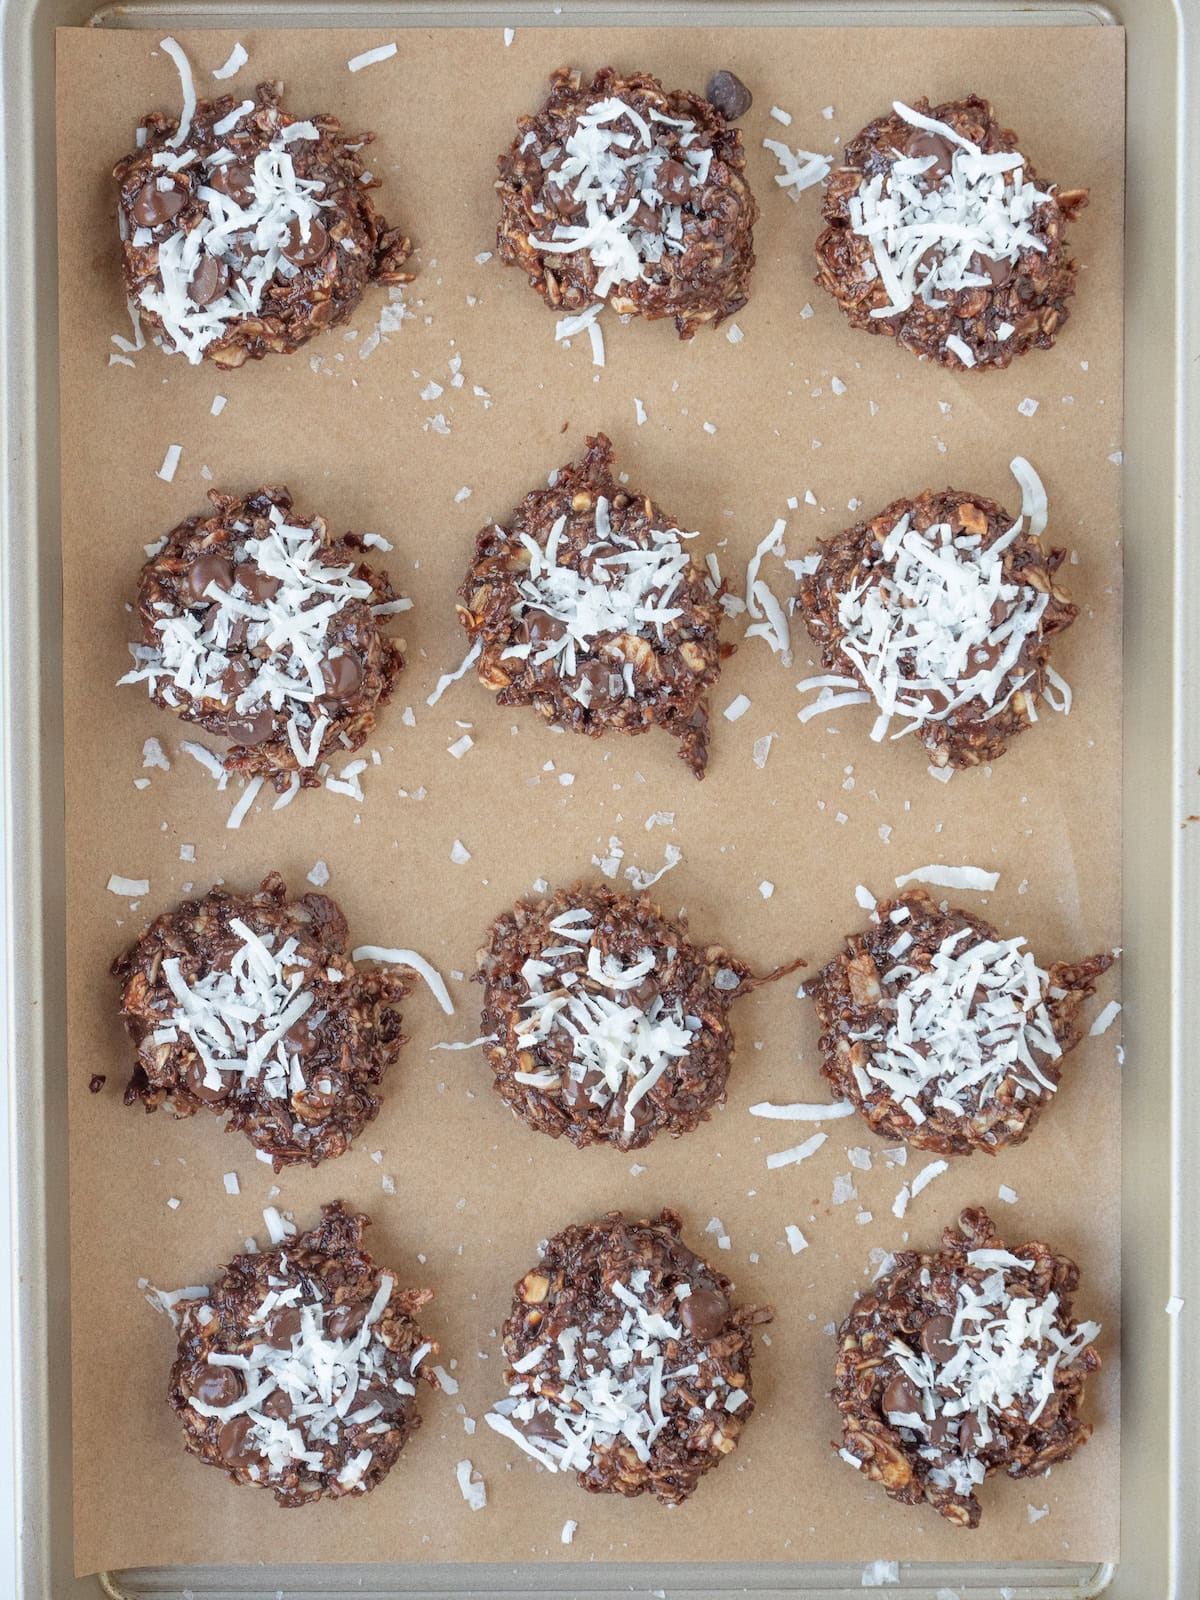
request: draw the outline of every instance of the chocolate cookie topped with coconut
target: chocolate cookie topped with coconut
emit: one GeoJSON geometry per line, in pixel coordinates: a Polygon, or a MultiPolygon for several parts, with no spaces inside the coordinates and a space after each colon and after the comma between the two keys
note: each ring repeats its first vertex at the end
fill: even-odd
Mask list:
{"type": "Polygon", "coordinates": [[[721,946],[692,944],[682,919],[673,922],[647,900],[581,884],[542,901],[521,903],[498,917],[479,956],[477,979],[485,989],[481,1029],[497,1092],[518,1118],[537,1131],[567,1138],[578,1148],[602,1142],[627,1151],[643,1147],[663,1131],[676,1137],[697,1127],[724,1098],[735,1044],[727,1013],[738,996],[795,968],[791,966],[757,979],[721,946]]]}
{"type": "Polygon", "coordinates": [[[1003,367],[1031,348],[1051,348],[1068,316],[1068,303],[1075,290],[1078,263],[1068,255],[1064,228],[1088,202],[1086,189],[1063,190],[1040,179],[1017,145],[1017,135],[997,122],[988,100],[970,96],[932,107],[922,98],[912,108],[900,102],[847,143],[843,165],[833,173],[823,199],[824,230],[817,240],[818,282],[831,293],[853,326],[890,337],[917,355],[956,369],[1003,367]]]}
{"type": "Polygon", "coordinates": [[[377,213],[369,192],[378,185],[362,158],[373,134],[345,135],[337,118],[321,114],[302,120],[282,110],[280,84],[261,83],[253,99],[196,101],[187,59],[176,44],[172,53],[183,77],[184,105],[179,120],[153,112],[141,122],[138,148],[113,169],[119,188],[119,221],[126,285],[132,308],[156,333],[164,351],[228,368],[274,353],[292,353],[316,334],[349,319],[369,285],[398,286],[412,279],[403,269],[410,242],[377,213]]]}
{"type": "Polygon", "coordinates": [[[1038,1240],[1007,1249],[984,1210],[969,1209],[943,1235],[942,1249],[928,1254],[904,1249],[894,1256],[891,1270],[857,1301],[839,1331],[833,1398],[842,1416],[841,1457],[903,1505],[929,1504],[954,1525],[975,1528],[983,1514],[976,1490],[997,1470],[1015,1479],[1044,1475],[1051,1466],[1068,1459],[1093,1431],[1080,1417],[1086,1378],[1102,1364],[1093,1344],[1101,1327],[1072,1315],[1080,1273],[1075,1263],[1038,1240]]]}
{"type": "Polygon", "coordinates": [[[703,776],[708,756],[708,691],[717,681],[726,648],[719,639],[723,586],[715,584],[684,547],[697,534],[684,531],[649,498],[613,479],[613,444],[601,433],[588,439],[582,459],[558,470],[550,487],[531,491],[502,526],[492,522],[478,534],[474,558],[460,591],[459,618],[478,651],[477,677],[502,706],[532,705],[548,723],[597,737],[611,731],[638,735],[657,725],[679,740],[679,754],[698,778],[703,776]]]}
{"type": "MultiPolygon", "coordinates": [[[[277,1170],[295,1163],[314,1164],[343,1153],[379,1110],[381,1081],[404,1044],[399,1007],[411,982],[395,965],[361,971],[352,957],[346,919],[332,898],[314,892],[290,902],[281,876],[271,873],[256,894],[241,894],[219,887],[158,917],[112,968],[121,985],[121,1014],[138,1053],[124,1101],[186,1118],[203,1109],[227,1118],[227,1131],[242,1131],[277,1170]]],[[[354,953],[370,960],[373,946],[354,953]]]]}
{"type": "Polygon", "coordinates": [[[1022,490],[1022,513],[1017,519],[987,497],[950,488],[895,501],[878,515],[829,539],[805,562],[797,599],[811,636],[819,647],[826,674],[804,679],[797,687],[820,692],[799,714],[802,723],[841,705],[874,702],[877,712],[870,736],[877,741],[917,733],[937,769],[975,767],[1001,756],[1012,738],[1036,722],[1043,702],[1060,711],[1070,710],[1071,689],[1050,662],[1052,642],[1079,614],[1056,579],[1066,551],[1041,545],[1049,516],[1045,490],[1029,462],[1016,457],[1011,468],[1022,490]]]}
{"type": "Polygon", "coordinates": [[[322,518],[297,516],[287,488],[267,486],[242,497],[210,490],[213,514],[188,518],[172,530],[142,568],[136,602],[143,640],[130,646],[135,665],[119,682],[145,683],[155,703],[233,742],[221,764],[226,772],[269,778],[280,793],[320,785],[327,767],[323,757],[359,749],[375,728],[377,707],[387,701],[403,664],[401,649],[383,631],[389,619],[410,604],[396,596],[386,575],[362,562],[368,539],[350,532],[334,539],[322,518]]]}
{"type": "Polygon", "coordinates": [[[586,1490],[632,1497],[649,1491],[664,1505],[680,1504],[693,1493],[701,1477],[735,1449],[754,1408],[751,1371],[754,1326],[772,1320],[767,1308],[733,1305],[733,1284],[682,1243],[680,1217],[666,1208],[654,1219],[632,1222],[615,1211],[597,1222],[567,1227],[544,1246],[538,1263],[515,1285],[513,1309],[502,1330],[508,1392],[485,1416],[486,1423],[552,1472],[573,1471],[586,1490]]]}
{"type": "Polygon", "coordinates": [[[194,1291],[172,1305],[178,1331],[178,1352],[171,1372],[168,1399],[183,1425],[185,1450],[241,1483],[267,1488],[285,1508],[371,1491],[385,1478],[421,1421],[416,1400],[418,1381],[438,1388],[437,1376],[423,1363],[438,1349],[413,1320],[433,1291],[400,1288],[396,1273],[376,1265],[361,1242],[369,1217],[347,1212],[337,1200],[323,1207],[320,1224],[299,1236],[281,1220],[270,1248],[236,1256],[210,1291],[194,1291]]]}
{"type": "Polygon", "coordinates": [[[940,908],[924,890],[912,888],[896,900],[877,903],[865,932],[848,935],[845,949],[804,985],[803,993],[813,1001],[821,1026],[821,1070],[840,1099],[851,1102],[878,1135],[946,1154],[992,1153],[1025,1140],[1058,1087],[1065,1055],[1081,1040],[1080,1009],[1114,958],[1106,953],[1040,968],[1022,936],[1004,938],[986,921],[964,910],[940,908]]]}
{"type": "Polygon", "coordinates": [[[585,83],[577,72],[564,67],[553,74],[550,95],[538,113],[521,115],[511,149],[500,157],[498,250],[502,260],[521,269],[551,309],[581,313],[607,302],[621,316],[673,317],[680,337],[690,339],[705,322],[714,326],[746,303],[753,256],[752,231],[758,212],[747,183],[741,135],[709,100],[687,91],[668,91],[649,74],[623,75],[604,67],[585,83]]]}

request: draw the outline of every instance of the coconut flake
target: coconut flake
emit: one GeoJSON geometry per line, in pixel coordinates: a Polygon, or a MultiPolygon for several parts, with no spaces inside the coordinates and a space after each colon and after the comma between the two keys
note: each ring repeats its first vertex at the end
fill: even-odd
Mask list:
{"type": "Polygon", "coordinates": [[[773,1170],[791,1164],[798,1164],[813,1155],[826,1141],[829,1136],[822,1130],[799,1145],[783,1151],[767,1155],[767,1168],[773,1170]]]}
{"type": "Polygon", "coordinates": [[[971,866],[951,866],[932,864],[914,870],[895,878],[896,888],[901,889],[910,883],[921,883],[944,888],[976,890],[984,893],[996,889],[1000,874],[971,866]]]}
{"type": "Polygon", "coordinates": [[[1122,1009],[1121,1003],[1115,1001],[1110,1001],[1097,1016],[1089,1029],[1089,1037],[1096,1037],[1106,1032],[1122,1009]]]}
{"type": "Polygon", "coordinates": [[[351,58],[347,61],[348,71],[357,72],[368,66],[382,62],[393,57],[397,54],[398,46],[394,42],[375,47],[351,58]]]}
{"type": "Polygon", "coordinates": [[[179,73],[182,96],[182,106],[179,123],[176,132],[167,142],[168,148],[177,149],[182,145],[190,131],[192,117],[196,108],[196,96],[191,68],[185,52],[173,37],[167,36],[160,41],[160,47],[171,57],[179,73]]]}
{"type": "Polygon", "coordinates": [[[242,793],[232,809],[226,823],[227,829],[238,829],[262,787],[264,780],[262,776],[256,776],[247,780],[242,793]]]}
{"type": "Polygon", "coordinates": [[[155,474],[161,480],[168,483],[173,482],[182,452],[182,446],[178,444],[170,444],[167,449],[161,466],[155,474]]]}
{"type": "Polygon", "coordinates": [[[1024,457],[1018,456],[1011,460],[1010,469],[1022,491],[1022,518],[1028,520],[1028,531],[1031,537],[1038,538],[1045,532],[1048,520],[1048,497],[1042,481],[1033,466],[1024,457]]]}
{"type": "Polygon", "coordinates": [[[125,897],[134,898],[141,898],[149,893],[150,883],[148,879],[134,879],[114,874],[108,880],[107,889],[114,894],[125,897]]]}
{"type": "Polygon", "coordinates": [[[444,1013],[454,1015],[454,1007],[443,979],[436,969],[416,951],[408,949],[395,949],[367,945],[354,949],[351,956],[354,961],[366,960],[410,968],[424,980],[444,1013]]]}
{"type": "MultiPolygon", "coordinates": [[[[774,154],[782,170],[775,177],[776,183],[786,191],[793,200],[797,200],[804,191],[822,182],[828,177],[832,167],[832,158],[801,149],[793,151],[785,143],[771,139],[763,139],[763,146],[774,154]]],[[[811,307],[806,307],[802,315],[806,312],[811,316],[811,307]]]]}
{"type": "Polygon", "coordinates": [[[478,660],[483,642],[477,638],[456,670],[441,675],[433,691],[427,698],[427,705],[432,706],[436,704],[449,686],[462,678],[472,665],[478,660]]]}
{"type": "Polygon", "coordinates": [[[899,1565],[898,1561],[876,1560],[864,1565],[861,1580],[861,1587],[876,1587],[899,1582],[899,1565]]]}
{"type": "Polygon", "coordinates": [[[750,1115],[775,1120],[820,1121],[836,1119],[852,1115],[857,1109],[851,1101],[827,1103],[806,1103],[776,1104],[762,1102],[749,1106],[750,1115]]]}
{"type": "Polygon", "coordinates": [[[936,1177],[948,1170],[948,1163],[944,1160],[936,1160],[927,1164],[911,1179],[909,1187],[910,1195],[914,1199],[936,1177]]]}
{"type": "Polygon", "coordinates": [[[236,42],[228,58],[221,67],[213,70],[212,75],[215,79],[225,80],[235,75],[248,60],[248,55],[241,42],[236,42]]]}

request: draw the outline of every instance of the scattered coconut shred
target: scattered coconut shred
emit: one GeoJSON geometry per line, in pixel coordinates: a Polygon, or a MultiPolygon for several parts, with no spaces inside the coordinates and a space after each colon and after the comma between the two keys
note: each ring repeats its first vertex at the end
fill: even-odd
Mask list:
{"type": "Polygon", "coordinates": [[[922,883],[941,888],[972,890],[987,892],[995,889],[999,881],[999,873],[967,865],[956,867],[936,864],[932,864],[895,877],[896,889],[901,889],[910,883],[922,883]]]}
{"type": "Polygon", "coordinates": [[[474,1470],[472,1462],[467,1458],[458,1462],[456,1466],[456,1477],[463,1498],[472,1512],[484,1509],[487,1504],[487,1495],[486,1486],[481,1476],[474,1470]]]}
{"type": "Polygon", "coordinates": [[[414,950],[367,945],[355,948],[352,952],[353,961],[366,960],[409,968],[420,976],[426,983],[437,1002],[445,1014],[454,1016],[454,1008],[445,983],[439,972],[427,960],[414,950]]]}
{"type": "Polygon", "coordinates": [[[348,71],[355,73],[369,66],[389,59],[397,54],[398,45],[394,42],[376,47],[351,58],[347,62],[348,71]]]}
{"type": "Polygon", "coordinates": [[[745,630],[745,638],[762,638],[785,667],[790,667],[792,662],[789,625],[782,605],[767,583],[760,576],[760,567],[764,556],[770,553],[782,560],[787,556],[782,540],[787,526],[786,519],[777,520],[769,533],[761,540],[747,566],[745,608],[752,621],[745,630]]]}
{"type": "Polygon", "coordinates": [[[784,142],[764,138],[762,146],[774,154],[782,170],[775,177],[775,182],[786,191],[791,199],[798,200],[803,192],[825,180],[832,169],[832,158],[801,149],[793,151],[784,142]]]}
{"type": "Polygon", "coordinates": [[[212,75],[215,79],[222,80],[228,79],[235,75],[248,60],[248,53],[240,42],[236,42],[225,63],[219,68],[213,70],[212,75]]]}
{"type": "Polygon", "coordinates": [[[921,1171],[913,1177],[910,1184],[903,1185],[892,1204],[892,1213],[897,1219],[905,1216],[910,1199],[915,1198],[936,1177],[948,1169],[948,1161],[939,1159],[927,1164],[921,1171]]]}

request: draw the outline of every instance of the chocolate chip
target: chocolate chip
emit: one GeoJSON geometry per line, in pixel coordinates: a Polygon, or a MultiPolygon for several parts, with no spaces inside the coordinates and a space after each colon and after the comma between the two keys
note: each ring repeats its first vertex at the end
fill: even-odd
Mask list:
{"type": "Polygon", "coordinates": [[[216,1407],[228,1406],[241,1398],[244,1392],[244,1384],[239,1374],[233,1368],[205,1363],[197,1372],[192,1387],[192,1392],[195,1398],[208,1405],[216,1407]]]}
{"type": "Polygon", "coordinates": [[[357,1301],[342,1304],[334,1308],[327,1321],[326,1328],[331,1337],[341,1340],[353,1339],[364,1323],[369,1307],[367,1301],[357,1301]]]}
{"type": "MultiPolygon", "coordinates": [[[[964,1415],[958,1430],[958,1441],[960,1450],[963,1455],[975,1454],[983,1442],[983,1430],[977,1414],[972,1412],[964,1415]]],[[[1042,1417],[1044,1421],[1045,1413],[1043,1409],[1042,1417]]]]}
{"type": "Polygon", "coordinates": [[[607,663],[595,659],[581,664],[576,675],[581,688],[586,682],[590,687],[590,692],[586,690],[580,702],[586,709],[596,712],[601,712],[626,699],[623,677],[618,673],[614,673],[607,663]]]}
{"type": "Polygon", "coordinates": [[[293,1409],[291,1399],[284,1390],[277,1388],[264,1398],[259,1407],[264,1414],[276,1420],[287,1421],[291,1419],[293,1409]]]}
{"type": "Polygon", "coordinates": [[[229,1086],[223,1078],[219,1084],[211,1086],[205,1082],[206,1072],[205,1063],[197,1057],[189,1062],[184,1077],[184,1083],[189,1093],[195,1098],[205,1103],[214,1104],[225,1100],[229,1092],[229,1086]]]}
{"type": "Polygon", "coordinates": [[[682,163],[673,159],[668,159],[661,164],[655,177],[654,186],[667,200],[682,201],[691,189],[691,175],[682,163]]]}
{"type": "Polygon", "coordinates": [[[687,1332],[694,1338],[704,1342],[714,1339],[725,1329],[730,1309],[728,1299],[716,1288],[697,1288],[680,1303],[680,1318],[687,1332]]]}
{"type": "Polygon", "coordinates": [[[269,707],[265,706],[252,714],[244,717],[236,717],[228,721],[223,728],[225,736],[236,743],[248,746],[259,745],[269,740],[274,732],[274,714],[269,707]]]}
{"type": "Polygon", "coordinates": [[[222,671],[220,682],[221,689],[226,698],[235,700],[252,682],[255,675],[251,661],[243,656],[235,656],[222,671]]]}
{"type": "Polygon", "coordinates": [[[949,1361],[957,1354],[959,1346],[950,1337],[954,1324],[954,1317],[942,1313],[928,1320],[921,1329],[920,1338],[921,1347],[935,1362],[942,1363],[949,1361]]]}
{"type": "Polygon", "coordinates": [[[899,1372],[893,1376],[884,1392],[882,1403],[882,1410],[885,1416],[890,1416],[894,1413],[915,1414],[920,1415],[922,1410],[920,1391],[905,1373],[899,1372]]]}
{"type": "Polygon", "coordinates": [[[918,129],[909,137],[904,154],[910,159],[919,160],[934,156],[934,163],[920,176],[932,187],[940,183],[951,171],[953,155],[956,146],[942,135],[918,129]]]}
{"type": "Polygon", "coordinates": [[[322,677],[326,685],[327,692],[323,699],[330,701],[345,701],[354,696],[362,685],[363,675],[362,668],[356,656],[343,649],[339,655],[326,657],[321,664],[322,677]]]}
{"type": "Polygon", "coordinates": [[[293,264],[299,267],[309,266],[320,260],[328,248],[328,234],[318,219],[314,218],[309,221],[307,237],[305,237],[300,219],[294,219],[289,225],[286,237],[281,247],[281,254],[293,264]]]}
{"type": "Polygon", "coordinates": [[[188,570],[186,581],[187,591],[193,601],[200,601],[206,598],[206,591],[209,585],[215,583],[219,590],[227,591],[233,587],[234,579],[233,565],[227,558],[214,552],[208,552],[200,555],[188,570]]]}
{"type": "Polygon", "coordinates": [[[217,1435],[217,1449],[224,1462],[230,1467],[247,1467],[261,1461],[261,1454],[249,1441],[252,1425],[248,1414],[241,1414],[226,1421],[217,1435]]]}
{"type": "Polygon", "coordinates": [[[592,577],[598,574],[602,577],[612,572],[612,568],[599,565],[604,559],[617,553],[617,546],[601,542],[597,542],[588,546],[585,553],[581,554],[577,564],[580,574],[586,577],[592,577]]]}
{"type": "Polygon", "coordinates": [[[523,1434],[527,1437],[562,1441],[562,1435],[556,1425],[554,1414],[552,1410],[536,1412],[532,1418],[517,1424],[523,1434]]]}
{"type": "Polygon", "coordinates": [[[158,188],[158,178],[154,177],[142,188],[134,202],[132,210],[135,222],[143,227],[154,227],[172,219],[183,209],[187,199],[185,191],[173,185],[162,189],[158,188]]]}
{"type": "Polygon", "coordinates": [[[594,1068],[587,1068],[580,1079],[570,1072],[564,1073],[562,1089],[562,1100],[571,1109],[585,1109],[597,1104],[590,1091],[605,1082],[603,1073],[594,1068]]]}
{"type": "Polygon", "coordinates": [[[570,185],[563,184],[551,177],[544,184],[542,193],[544,201],[561,217],[568,221],[580,216],[587,210],[585,202],[576,199],[570,185]]]}
{"type": "Polygon", "coordinates": [[[659,993],[659,985],[657,979],[651,974],[647,974],[634,988],[628,991],[628,998],[644,1010],[649,1008],[659,993]]]}
{"type": "Polygon", "coordinates": [[[235,161],[213,168],[206,180],[209,186],[231,199],[240,206],[246,206],[254,197],[253,170],[249,164],[235,161]]]}
{"type": "Polygon", "coordinates": [[[283,1350],[290,1350],[295,1336],[299,1334],[301,1327],[301,1318],[299,1309],[290,1305],[274,1311],[268,1319],[265,1331],[265,1342],[275,1348],[283,1350]]]}
{"type": "Polygon", "coordinates": [[[236,579],[247,591],[255,601],[260,603],[273,597],[281,587],[281,580],[266,573],[254,562],[243,562],[236,567],[235,574],[236,579]]]}
{"type": "Polygon", "coordinates": [[[566,624],[541,608],[533,607],[526,610],[521,617],[516,630],[518,640],[523,643],[542,644],[562,638],[566,631],[566,624]]]}
{"type": "Polygon", "coordinates": [[[1011,280],[1016,270],[1016,263],[1005,258],[996,258],[975,252],[970,259],[969,270],[973,275],[987,277],[995,288],[1003,287],[1011,280]]]}
{"type": "Polygon", "coordinates": [[[939,1449],[953,1453],[959,1451],[960,1417],[939,1414],[930,1425],[929,1443],[939,1449]]]}
{"type": "Polygon", "coordinates": [[[748,111],[752,103],[752,94],[740,78],[730,71],[723,69],[714,73],[708,83],[704,96],[718,113],[728,122],[735,121],[748,111]]]}
{"type": "Polygon", "coordinates": [[[96,1095],[102,1091],[106,1083],[107,1079],[105,1074],[93,1074],[89,1080],[89,1092],[96,1095]]]}
{"type": "Polygon", "coordinates": [[[302,1056],[309,1054],[317,1046],[319,1035],[309,1023],[308,1015],[299,1018],[285,1034],[285,1044],[296,1054],[302,1056]]]}
{"type": "Polygon", "coordinates": [[[198,264],[188,284],[187,297],[198,307],[206,307],[222,296],[228,285],[228,272],[224,262],[206,253],[198,264]]]}

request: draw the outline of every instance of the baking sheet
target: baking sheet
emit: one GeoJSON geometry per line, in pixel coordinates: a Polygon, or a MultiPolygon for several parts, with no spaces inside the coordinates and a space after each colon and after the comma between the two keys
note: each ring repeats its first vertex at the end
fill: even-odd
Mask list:
{"type": "MultiPolygon", "coordinates": [[[[685,857],[657,888],[664,906],[761,966],[797,953],[819,963],[861,918],[852,892],[929,861],[969,862],[1002,871],[995,894],[969,898],[1049,961],[1118,942],[1119,608],[1120,280],[1122,38],[1116,29],[1011,31],[788,31],[590,32],[405,32],[398,57],[351,76],[343,63],[386,34],[241,34],[252,60],[230,87],[283,77],[290,109],[327,109],[378,132],[383,211],[413,233],[420,275],[405,296],[414,315],[364,362],[358,355],[382,304],[370,297],[353,325],[290,359],[223,375],[144,351],[133,370],[105,365],[123,315],[106,172],[132,142],[132,107],[178,106],[175,71],[149,35],[59,34],[64,501],[77,1565],[80,1570],[176,1561],[637,1559],[1108,1558],[1117,1555],[1117,1033],[1083,1043],[1033,1141],[997,1160],[956,1161],[895,1222],[890,1203],[904,1178],[857,1123],[829,1123],[830,1141],[805,1166],[767,1173],[764,1156],[811,1131],[749,1118],[751,1102],[821,1097],[812,1016],[783,986],[742,1001],[729,1108],[688,1139],[634,1156],[553,1145],[507,1117],[475,1052],[430,1053],[429,1044],[476,1034],[476,992],[457,982],[454,1020],[418,993],[407,1008],[410,1043],[377,1122],[343,1161],[278,1180],[302,1226],[335,1194],[372,1212],[374,1254],[438,1293],[428,1322],[463,1388],[426,1404],[426,1426],[379,1492],[292,1516],[183,1457],[162,1394],[173,1341],[135,1286],[201,1281],[261,1225],[274,1177],[213,1119],[177,1123],[120,1105],[129,1052],[114,1018],[108,959],[191,883],[249,883],[276,865],[296,888],[321,857],[358,941],[414,945],[446,971],[466,970],[487,921],[539,877],[566,882],[621,839],[627,864],[658,868],[669,840],[685,857]],[[802,635],[790,672],[754,640],[731,660],[718,692],[712,766],[696,786],[664,737],[597,743],[552,734],[463,681],[430,710],[424,698],[463,652],[449,605],[479,523],[506,510],[599,426],[613,435],[622,465],[736,574],[777,515],[788,515],[788,556],[901,493],[947,480],[1017,503],[1006,461],[1019,450],[1042,471],[1082,617],[1055,657],[1079,694],[1071,716],[1024,736],[994,770],[933,783],[916,744],[871,745],[865,708],[799,727],[794,682],[810,669],[802,635]],[[203,504],[204,466],[223,487],[287,481],[301,506],[394,541],[388,569],[416,604],[403,620],[411,663],[377,738],[364,804],[323,792],[225,829],[231,801],[177,747],[189,731],[114,681],[125,667],[126,613],[142,545],[203,504]],[[694,1242],[718,1215],[732,1246],[718,1257],[744,1297],[773,1302],[780,1315],[755,1370],[760,1409],[737,1455],[681,1510],[599,1499],[538,1471],[486,1428],[464,1434],[501,1388],[495,1331],[539,1237],[614,1204],[644,1214],[667,1202],[683,1210],[694,1242]],[[833,1457],[829,1335],[882,1248],[932,1241],[965,1202],[985,1202],[1011,1240],[1045,1233],[1084,1265],[1083,1312],[1104,1320],[1105,1371],[1088,1388],[1096,1439],[1046,1482],[988,1485],[983,1526],[970,1536],[883,1499],[833,1457]],[[492,247],[491,159],[559,61],[645,67],[690,86],[727,63],[756,90],[745,130],[760,205],[757,280],[736,347],[718,334],[681,347],[668,327],[607,326],[608,366],[553,346],[553,321],[516,274],[474,258],[492,247]],[[808,281],[819,196],[785,197],[762,137],[829,151],[897,95],[943,97],[987,91],[1044,174],[1093,190],[1071,239],[1086,271],[1059,347],[987,376],[942,374],[850,329],[808,281]],[[453,1481],[463,1456],[485,1475],[490,1505],[470,1514],[453,1481]],[[105,890],[111,872],[151,879],[136,911],[105,890]],[[156,735],[173,769],[142,773],[142,741],[156,735]],[[174,483],[154,477],[170,442],[184,446],[174,483]],[[463,721],[476,742],[460,763],[446,753],[463,721]],[[850,1172],[859,1196],[834,1206],[834,1177],[850,1172]],[[718,714],[741,691],[753,704],[735,724],[718,714]],[[790,1221],[811,1240],[799,1258],[783,1242],[790,1221]],[[750,751],[767,732],[778,734],[761,772],[750,751]],[[872,1148],[873,1170],[854,1170],[846,1147],[872,1148]]],[[[235,34],[180,34],[201,82],[230,52],[235,34]]]]}

